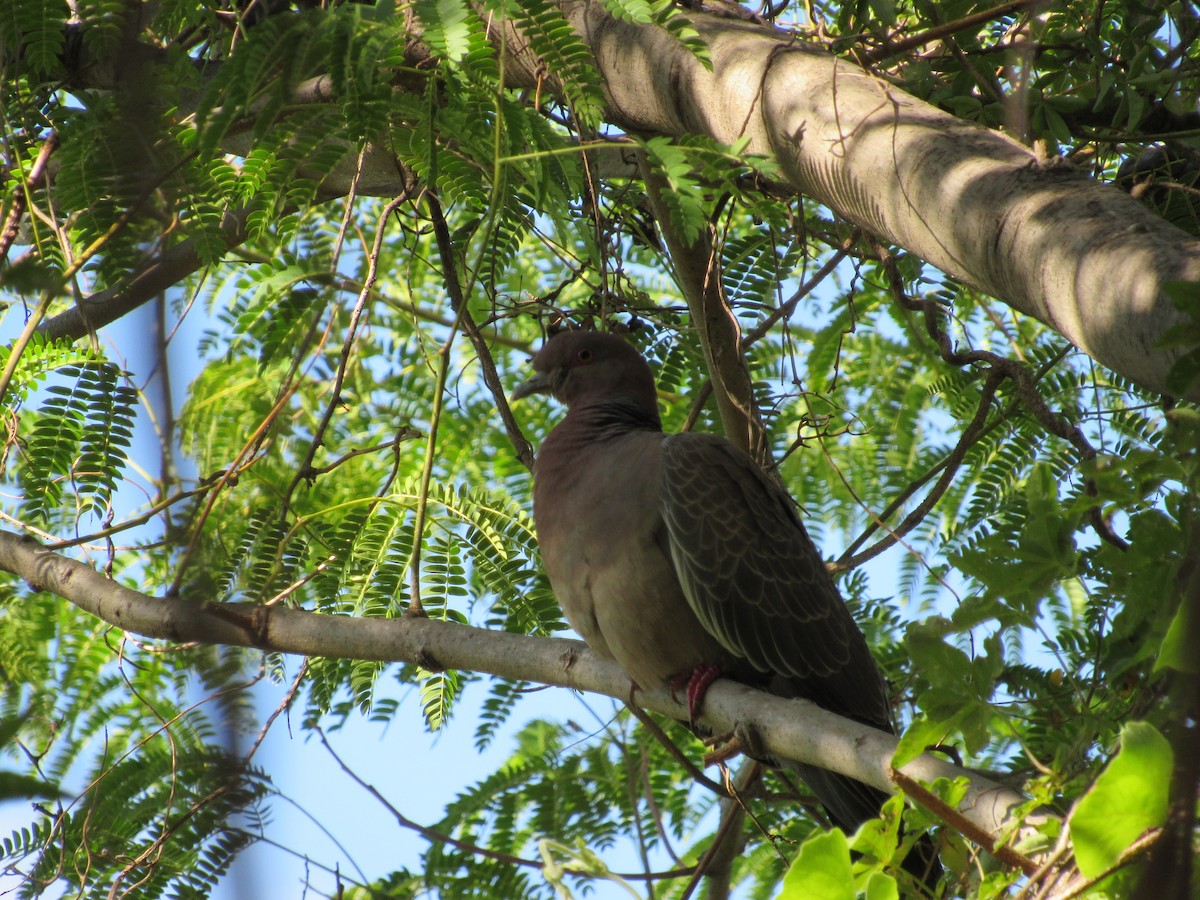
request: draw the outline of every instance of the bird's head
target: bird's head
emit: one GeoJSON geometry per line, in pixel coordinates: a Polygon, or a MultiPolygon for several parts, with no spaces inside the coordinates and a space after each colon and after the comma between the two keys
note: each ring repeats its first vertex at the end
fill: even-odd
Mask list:
{"type": "Polygon", "coordinates": [[[572,409],[595,404],[632,406],[657,418],[657,397],[653,375],[648,364],[633,346],[617,335],[602,332],[577,330],[560,333],[548,340],[532,359],[535,375],[515,388],[511,396],[514,401],[538,393],[549,394],[572,409]]]}

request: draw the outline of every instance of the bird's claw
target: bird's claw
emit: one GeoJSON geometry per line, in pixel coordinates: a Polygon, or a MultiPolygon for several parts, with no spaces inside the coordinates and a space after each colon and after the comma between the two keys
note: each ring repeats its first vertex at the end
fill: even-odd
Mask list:
{"type": "Polygon", "coordinates": [[[703,763],[705,768],[714,764],[722,764],[727,762],[743,752],[743,748],[735,733],[728,733],[718,737],[709,739],[705,741],[707,749],[703,758],[703,763]]]}
{"type": "Polygon", "coordinates": [[[686,699],[690,724],[694,724],[698,717],[700,708],[709,687],[722,673],[721,667],[715,664],[707,663],[697,665],[688,675],[680,675],[670,681],[672,697],[678,701],[678,690],[686,684],[686,699]]]}

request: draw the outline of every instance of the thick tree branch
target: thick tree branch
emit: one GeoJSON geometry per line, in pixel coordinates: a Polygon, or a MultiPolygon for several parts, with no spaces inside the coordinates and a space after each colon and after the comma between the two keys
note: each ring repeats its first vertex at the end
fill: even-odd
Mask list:
{"type": "MultiPolygon", "coordinates": [[[[708,45],[713,65],[711,72],[665,30],[617,20],[594,0],[560,0],[565,15],[591,48],[604,82],[610,122],[638,132],[673,135],[703,134],[727,143],[748,137],[747,152],[775,156],[790,187],[819,200],[850,221],[910,251],[950,275],[1049,325],[1097,360],[1150,390],[1166,391],[1167,375],[1181,349],[1159,347],[1164,331],[1183,321],[1163,287],[1170,281],[1200,281],[1200,243],[1123,192],[1089,178],[1057,160],[1041,161],[1027,148],[995,132],[946,114],[852,64],[797,40],[794,35],[749,22],[693,13],[693,23],[708,45]]],[[[554,91],[558,80],[510,24],[493,30],[506,52],[505,71],[509,84],[554,91]]],[[[88,320],[61,317],[46,325],[50,335],[77,336],[122,314],[146,289],[137,284],[89,309],[88,320]]],[[[153,266],[154,294],[198,266],[192,259],[190,267],[153,266]]],[[[331,99],[329,79],[318,77],[304,83],[313,104],[331,99]]],[[[391,185],[395,163],[375,160],[377,146],[363,157],[380,172],[380,184],[391,185]]]]}
{"type": "MultiPolygon", "coordinates": [[[[415,617],[388,620],[336,616],[280,607],[199,603],[176,598],[154,598],[121,586],[84,564],[49,551],[32,539],[0,530],[0,567],[40,590],[49,591],[122,630],[161,640],[235,645],[309,656],[407,662],[429,669],[450,668],[476,671],[507,679],[539,682],[627,699],[630,693],[630,680],[615,663],[597,657],[577,640],[538,638],[415,617]]],[[[814,764],[852,777],[886,791],[895,789],[890,774],[897,738],[827,712],[806,701],[783,699],[722,679],[709,690],[700,722],[718,733],[736,732],[765,753],[814,764]]],[[[966,778],[971,785],[957,812],[994,840],[999,839],[1013,811],[1028,801],[1017,792],[926,753],[901,769],[907,777],[926,784],[938,778],[966,778]]],[[[666,715],[686,719],[687,711],[663,686],[637,691],[638,704],[666,715]]]]}
{"type": "MultiPolygon", "coordinates": [[[[1200,281],[1200,243],[1120,190],[1088,178],[1065,163],[1040,161],[1029,149],[999,134],[946,114],[848,62],[765,26],[695,13],[690,18],[708,46],[713,65],[710,72],[667,32],[618,20],[593,0],[560,0],[567,18],[591,47],[605,86],[610,120],[634,131],[673,135],[704,134],[726,143],[749,137],[747,152],[774,155],[791,187],[822,202],[852,222],[909,251],[956,278],[1049,325],[1094,358],[1153,391],[1165,391],[1168,371],[1180,351],[1158,347],[1163,332],[1182,319],[1163,287],[1170,281],[1200,281]]],[[[548,84],[534,54],[513,52],[505,73],[532,86],[548,84]]]]}

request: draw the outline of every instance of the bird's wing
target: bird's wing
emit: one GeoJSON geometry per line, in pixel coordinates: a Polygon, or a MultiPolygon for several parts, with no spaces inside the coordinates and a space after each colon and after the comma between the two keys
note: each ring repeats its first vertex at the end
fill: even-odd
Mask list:
{"type": "Polygon", "coordinates": [[[670,553],[686,597],[702,624],[727,648],[760,670],[799,682],[799,693],[834,711],[887,729],[889,719],[886,692],[872,655],[797,514],[792,499],[745,454],[721,437],[698,434],[677,434],[664,439],[660,510],[666,525],[670,553]]]}

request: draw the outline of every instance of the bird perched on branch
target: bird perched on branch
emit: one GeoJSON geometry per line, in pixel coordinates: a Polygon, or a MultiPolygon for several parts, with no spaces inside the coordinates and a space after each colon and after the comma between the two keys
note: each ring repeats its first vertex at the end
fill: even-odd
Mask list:
{"type": "MultiPolygon", "coordinates": [[[[791,497],[746,454],[722,437],[695,433],[663,434],[652,371],[638,351],[619,336],[591,331],[569,331],[551,338],[533,358],[534,376],[516,388],[513,399],[548,393],[569,407],[567,414],[543,441],[534,466],[534,514],[543,560],[552,586],[568,621],[596,653],[615,660],[637,684],[686,686],[689,712],[695,720],[708,686],[716,676],[728,677],[782,696],[809,699],[828,710],[882,730],[892,731],[886,686],[867,645],[801,521],[791,497]]],[[[886,794],[852,779],[808,765],[792,764],[823,804],[834,823],[851,833],[864,821],[877,815],[886,794]]],[[[929,846],[920,865],[936,866],[929,846]]]]}

